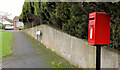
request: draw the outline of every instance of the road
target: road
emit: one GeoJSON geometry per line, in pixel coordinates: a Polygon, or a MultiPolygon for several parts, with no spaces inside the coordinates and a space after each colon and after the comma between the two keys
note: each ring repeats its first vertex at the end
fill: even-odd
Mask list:
{"type": "Polygon", "coordinates": [[[35,53],[36,49],[33,45],[29,40],[27,36],[23,32],[17,31],[12,31],[14,34],[14,39],[15,37],[14,41],[13,52],[14,52],[13,56],[6,58],[3,59],[2,67],[5,68],[48,68],[49,66],[45,64],[45,60],[42,58],[43,57],[35,53]]]}

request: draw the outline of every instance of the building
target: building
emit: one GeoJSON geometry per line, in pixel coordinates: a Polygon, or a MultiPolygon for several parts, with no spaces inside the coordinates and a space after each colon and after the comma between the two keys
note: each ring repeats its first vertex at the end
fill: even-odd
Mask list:
{"type": "Polygon", "coordinates": [[[19,30],[24,29],[24,25],[22,21],[21,23],[19,20],[19,16],[15,16],[13,20],[14,26],[14,30],[19,30]]]}
{"type": "Polygon", "coordinates": [[[3,25],[9,25],[13,26],[13,21],[12,20],[7,18],[8,17],[3,17],[0,19],[0,23],[3,25]]]}
{"type": "Polygon", "coordinates": [[[3,25],[9,25],[13,26],[13,23],[8,22],[10,21],[4,20],[3,23],[3,25]]]}
{"type": "Polygon", "coordinates": [[[19,28],[17,26],[17,22],[19,22],[19,16],[15,16],[13,20],[14,28],[14,30],[19,30],[19,28]]]}
{"type": "Polygon", "coordinates": [[[9,25],[13,26],[12,20],[11,20],[6,17],[5,17],[1,19],[2,23],[1,21],[2,25],[9,25]]]}
{"type": "Polygon", "coordinates": [[[3,18],[11,23],[13,23],[13,20],[7,18],[7,17],[3,18]]]}

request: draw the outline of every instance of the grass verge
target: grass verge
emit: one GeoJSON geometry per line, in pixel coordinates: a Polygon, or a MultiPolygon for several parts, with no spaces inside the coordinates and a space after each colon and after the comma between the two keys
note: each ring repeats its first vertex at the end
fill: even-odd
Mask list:
{"type": "Polygon", "coordinates": [[[0,31],[4,31],[6,29],[0,29],[0,31]]]}
{"type": "Polygon", "coordinates": [[[13,40],[12,42],[13,38],[13,32],[0,32],[0,45],[1,43],[0,47],[0,51],[1,57],[0,58],[3,57],[7,57],[13,54],[12,48],[13,44],[13,40]]]}

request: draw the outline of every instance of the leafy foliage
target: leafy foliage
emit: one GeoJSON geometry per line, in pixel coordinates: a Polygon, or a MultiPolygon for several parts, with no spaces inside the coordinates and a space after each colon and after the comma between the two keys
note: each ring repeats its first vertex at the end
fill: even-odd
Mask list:
{"type": "Polygon", "coordinates": [[[35,23],[34,24],[34,26],[42,24],[48,24],[52,26],[56,27],[71,35],[78,37],[78,38],[87,39],[88,31],[88,17],[89,13],[96,11],[97,12],[104,12],[108,13],[111,17],[111,38],[112,44],[116,45],[120,45],[120,8],[119,2],[111,2],[107,3],[91,2],[60,2],[62,3],[58,2],[25,2],[23,6],[23,10],[20,16],[20,20],[24,22],[25,23],[25,27],[31,27],[31,22],[35,23]]]}
{"type": "Polygon", "coordinates": [[[5,29],[5,25],[1,25],[3,26],[0,26],[0,29],[5,29]]]}

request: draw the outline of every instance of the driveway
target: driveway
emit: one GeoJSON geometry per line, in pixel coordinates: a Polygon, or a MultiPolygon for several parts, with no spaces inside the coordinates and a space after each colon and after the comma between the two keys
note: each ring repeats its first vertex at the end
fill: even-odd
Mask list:
{"type": "Polygon", "coordinates": [[[13,31],[14,33],[14,39],[15,37],[14,41],[13,52],[14,52],[13,56],[6,58],[3,59],[2,67],[5,68],[48,68],[49,66],[45,64],[45,60],[42,58],[43,57],[35,53],[36,49],[33,45],[29,40],[27,36],[22,32],[18,31],[13,31]]]}

